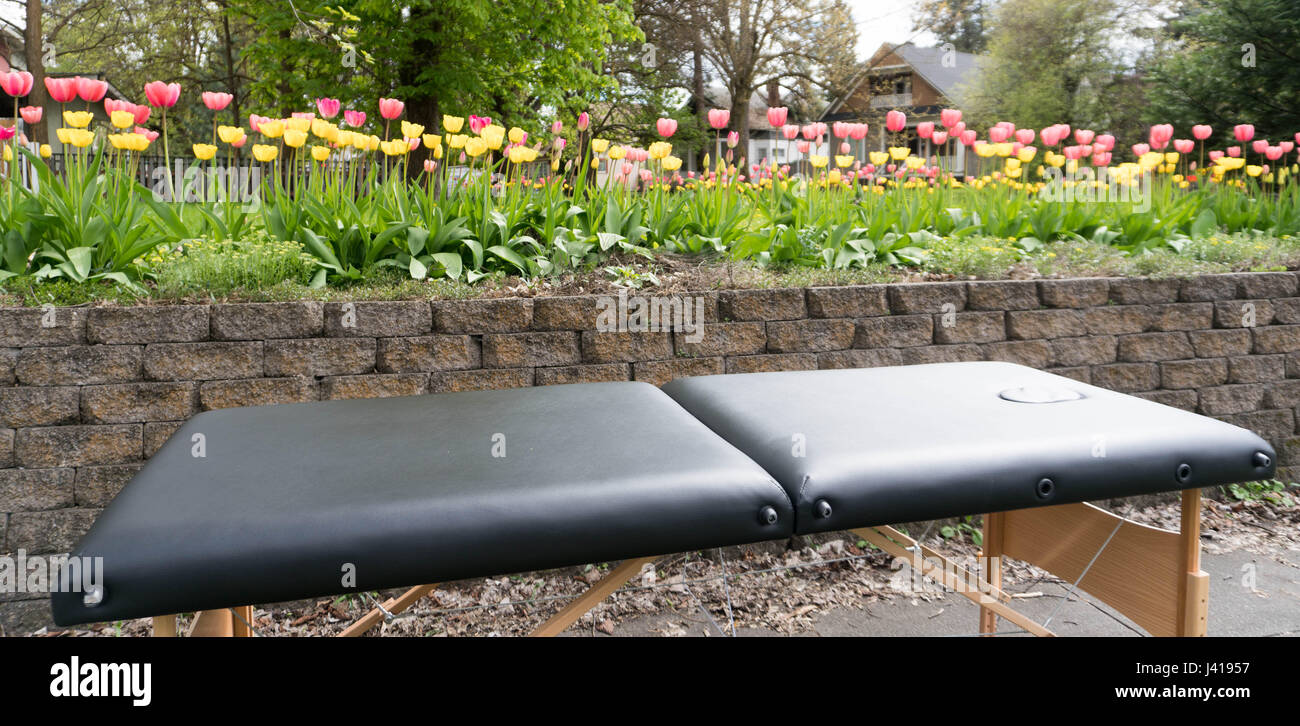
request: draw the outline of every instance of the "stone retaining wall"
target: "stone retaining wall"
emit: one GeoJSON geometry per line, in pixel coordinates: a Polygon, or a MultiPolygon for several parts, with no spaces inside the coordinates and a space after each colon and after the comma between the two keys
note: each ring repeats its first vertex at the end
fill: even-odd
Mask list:
{"type": "MultiPolygon", "coordinates": [[[[1277,446],[1282,467],[1300,467],[1297,408],[1300,404],[1300,299],[1296,272],[1213,275],[1184,280],[1106,279],[934,283],[703,292],[705,334],[597,332],[597,296],[428,302],[286,303],[30,309],[0,308],[0,552],[53,553],[70,549],[102,508],[183,420],[206,409],[340,398],[377,397],[592,381],[639,380],[660,384],[679,376],[778,370],[878,366],[966,360],[1010,360],[1215,417],[1255,430],[1277,446]]],[[[27,595],[0,594],[0,625],[13,632],[48,620],[46,602],[27,595]]],[[[1300,470],[1285,468],[1282,475],[1294,479],[1300,470]]]]}

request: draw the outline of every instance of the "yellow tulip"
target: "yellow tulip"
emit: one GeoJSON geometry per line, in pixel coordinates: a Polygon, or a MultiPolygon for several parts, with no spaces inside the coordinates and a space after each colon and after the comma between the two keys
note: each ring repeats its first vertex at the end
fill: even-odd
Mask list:
{"type": "Polygon", "coordinates": [[[1167,152],[1164,156],[1165,162],[1168,164],[1177,164],[1180,156],[1178,152],[1167,152]]]}
{"type": "Polygon", "coordinates": [[[476,158],[487,151],[488,145],[486,141],[480,137],[475,137],[467,140],[464,146],[465,153],[472,158],[476,158]]]}
{"type": "Polygon", "coordinates": [[[908,157],[911,153],[909,148],[905,147],[890,147],[888,150],[889,156],[896,161],[900,161],[908,157]]]}
{"type": "Polygon", "coordinates": [[[659,160],[671,154],[672,148],[670,143],[662,141],[657,141],[650,144],[647,151],[648,151],[649,158],[659,160]]]}
{"type": "Polygon", "coordinates": [[[1005,164],[1006,169],[1010,170],[1019,169],[1021,164],[1019,158],[1013,157],[1006,159],[1005,164]]]}
{"type": "Polygon", "coordinates": [[[128,128],[134,125],[134,115],[131,111],[117,110],[112,112],[110,119],[112,125],[119,129],[123,129],[128,128]]]}
{"type": "Polygon", "coordinates": [[[43,158],[50,158],[52,155],[52,147],[48,144],[41,144],[39,150],[40,156],[43,158]]]}
{"type": "Polygon", "coordinates": [[[834,185],[840,184],[842,178],[841,173],[838,169],[833,169],[828,174],[827,180],[829,184],[834,185]]]}
{"type": "Polygon", "coordinates": [[[994,146],[996,155],[1000,157],[1006,157],[1010,156],[1014,148],[1013,144],[1009,142],[1002,142],[994,144],[994,146]]]}
{"type": "Polygon", "coordinates": [[[915,170],[921,168],[924,164],[924,159],[920,157],[910,156],[905,161],[907,168],[915,170]]]}
{"type": "Polygon", "coordinates": [[[258,131],[268,138],[279,138],[283,133],[285,129],[285,125],[283,121],[278,120],[262,121],[258,126],[258,131]]]}
{"type": "Polygon", "coordinates": [[[609,148],[610,143],[608,139],[596,138],[592,140],[591,145],[593,152],[597,154],[605,153],[609,148]]]}
{"type": "Polygon", "coordinates": [[[414,124],[408,121],[404,120],[401,123],[401,128],[402,136],[408,138],[418,137],[424,133],[424,125],[414,124]]]}
{"type": "Polygon", "coordinates": [[[93,120],[93,114],[86,111],[64,111],[63,115],[65,122],[71,127],[78,129],[85,129],[93,120]]]}
{"type": "Polygon", "coordinates": [[[1029,163],[1034,159],[1037,150],[1033,147],[1022,147],[1017,155],[1018,160],[1023,163],[1029,163]]]}
{"type": "Polygon", "coordinates": [[[135,133],[124,134],[128,137],[127,148],[133,151],[140,152],[145,151],[151,143],[149,138],[141,134],[135,133]]]}
{"type": "Polygon", "coordinates": [[[324,162],[330,157],[330,150],[328,147],[319,145],[312,145],[310,152],[313,159],[317,161],[324,162]]]}
{"type": "Polygon", "coordinates": [[[432,147],[433,159],[443,159],[443,148],[440,144],[436,146],[432,147]]]}
{"type": "Polygon", "coordinates": [[[334,141],[339,147],[344,147],[353,145],[356,135],[356,133],[350,130],[339,130],[334,141]]]}
{"type": "Polygon", "coordinates": [[[77,148],[84,148],[90,145],[93,141],[95,134],[85,129],[70,129],[68,136],[72,145],[77,148]]]}
{"type": "Polygon", "coordinates": [[[291,128],[284,131],[284,143],[291,148],[299,148],[305,144],[307,137],[307,132],[291,128]]]}
{"type": "Polygon", "coordinates": [[[814,167],[819,169],[826,167],[829,161],[827,156],[823,155],[813,155],[809,157],[810,164],[814,167]]]}
{"type": "Polygon", "coordinates": [[[320,118],[315,118],[310,121],[310,130],[312,134],[320,138],[326,138],[330,135],[329,128],[331,125],[326,119],[320,118]]]}
{"type": "Polygon", "coordinates": [[[503,144],[505,136],[505,131],[504,127],[493,124],[484,127],[480,133],[480,137],[489,149],[496,150],[500,149],[503,144]]]}
{"type": "Polygon", "coordinates": [[[508,154],[508,158],[510,162],[516,164],[523,163],[525,159],[525,153],[526,147],[518,146],[517,145],[510,148],[508,154]]]}
{"type": "Polygon", "coordinates": [[[121,150],[130,148],[129,143],[126,137],[133,134],[108,134],[106,137],[111,146],[115,149],[121,150]]]}
{"type": "MultiPolygon", "coordinates": [[[[265,163],[273,161],[278,157],[278,147],[270,145],[254,144],[252,150],[254,157],[257,161],[265,163]]],[[[265,128],[265,123],[260,126],[265,128]]]]}
{"type": "Polygon", "coordinates": [[[669,155],[662,160],[662,165],[665,171],[677,171],[682,166],[682,159],[669,155]]]}
{"type": "Polygon", "coordinates": [[[868,154],[870,162],[874,165],[879,166],[886,164],[889,159],[889,153],[882,151],[872,151],[868,154]]]}
{"type": "Polygon", "coordinates": [[[373,151],[380,148],[381,141],[378,136],[373,134],[368,137],[367,144],[367,150],[373,151]]]}
{"type": "Polygon", "coordinates": [[[617,145],[609,147],[608,151],[608,157],[612,160],[620,160],[626,156],[628,149],[622,145],[617,145]]]}
{"type": "Polygon", "coordinates": [[[193,144],[192,149],[196,158],[203,161],[211,160],[215,155],[217,150],[216,146],[208,144],[193,144]]]}
{"type": "Polygon", "coordinates": [[[1247,165],[1245,168],[1247,175],[1253,177],[1257,177],[1261,175],[1263,170],[1262,166],[1254,165],[1247,165]]]}
{"type": "Polygon", "coordinates": [[[444,114],[442,118],[443,127],[448,134],[456,134],[460,132],[465,121],[464,117],[451,116],[444,114]]]}
{"type": "Polygon", "coordinates": [[[241,138],[245,136],[244,130],[240,127],[222,125],[217,128],[218,138],[224,143],[228,144],[237,142],[241,138]]]}
{"type": "Polygon", "coordinates": [[[508,133],[508,137],[511,143],[516,144],[522,144],[526,137],[526,133],[519,127],[512,127],[508,133]]]}
{"type": "Polygon", "coordinates": [[[313,119],[291,117],[283,120],[284,126],[287,130],[291,130],[306,133],[311,129],[313,119]]]}
{"type": "Polygon", "coordinates": [[[425,133],[422,137],[424,146],[429,149],[433,149],[441,145],[442,141],[442,136],[435,134],[425,133]]]}

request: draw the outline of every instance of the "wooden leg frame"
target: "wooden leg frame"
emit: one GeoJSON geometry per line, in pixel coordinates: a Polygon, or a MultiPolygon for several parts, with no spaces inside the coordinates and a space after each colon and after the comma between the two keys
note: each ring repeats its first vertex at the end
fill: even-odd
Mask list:
{"type": "MultiPolygon", "coordinates": [[[[1200,491],[1190,489],[1182,493],[1181,530],[1174,532],[1139,524],[1085,503],[985,514],[983,554],[987,563],[982,572],[971,572],[887,525],[857,529],[852,532],[895,557],[920,564],[921,574],[968,598],[980,606],[980,633],[994,635],[1000,617],[1032,635],[1053,636],[1048,628],[1011,607],[1011,596],[1001,589],[1001,564],[1004,556],[1034,564],[1087,591],[1155,636],[1205,636],[1207,622],[1209,578],[1200,568],[1200,491]]],[[[641,571],[653,557],[626,560],[533,632],[534,637],[556,636],[641,571]]],[[[189,630],[192,636],[251,636],[252,606],[200,612],[189,630]]],[[[357,637],[387,618],[405,610],[434,590],[435,584],[417,586],[371,610],[339,635],[343,637],[357,637]]],[[[154,617],[154,636],[176,636],[176,615],[154,617]]]]}

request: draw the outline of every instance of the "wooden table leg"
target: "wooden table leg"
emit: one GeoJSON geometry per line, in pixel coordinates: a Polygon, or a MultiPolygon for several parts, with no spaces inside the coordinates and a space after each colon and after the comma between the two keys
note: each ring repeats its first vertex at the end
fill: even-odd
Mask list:
{"type": "MultiPolygon", "coordinates": [[[[983,566],[979,574],[993,587],[1001,589],[1002,583],[1002,554],[1005,519],[1001,513],[987,513],[983,519],[983,545],[982,550],[983,566]]],[[[998,617],[994,611],[986,607],[980,607],[980,616],[979,633],[991,635],[996,632],[998,617]]]]}
{"type": "Polygon", "coordinates": [[[1207,634],[1209,577],[1200,567],[1200,524],[1201,494],[1199,488],[1182,491],[1180,536],[1181,540],[1183,583],[1180,593],[1178,628],[1178,635],[1183,636],[1203,637],[1207,634]]]}
{"type": "Polygon", "coordinates": [[[177,616],[173,614],[171,615],[155,616],[153,619],[153,637],[176,637],[177,633],[177,616]]]}
{"type": "Polygon", "coordinates": [[[614,592],[628,580],[638,574],[645,564],[654,562],[654,557],[647,557],[622,561],[620,565],[591,587],[588,591],[568,605],[530,634],[530,637],[552,637],[562,632],[585,613],[614,592]]]}

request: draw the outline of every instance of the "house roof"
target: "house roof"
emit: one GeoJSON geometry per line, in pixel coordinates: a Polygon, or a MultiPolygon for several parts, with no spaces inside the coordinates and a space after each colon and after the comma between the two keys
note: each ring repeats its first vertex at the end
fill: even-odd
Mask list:
{"type": "Polygon", "coordinates": [[[877,61],[892,53],[902,59],[905,64],[943,96],[952,99],[958,92],[961,86],[971,80],[982,58],[975,54],[947,50],[941,47],[920,47],[909,42],[898,45],[884,43],[871,57],[871,61],[856,76],[845,94],[831,103],[823,114],[823,118],[836,114],[844,103],[855,94],[867,76],[898,67],[894,66],[879,66],[877,61]],[[948,62],[949,52],[952,60],[948,62]]]}

